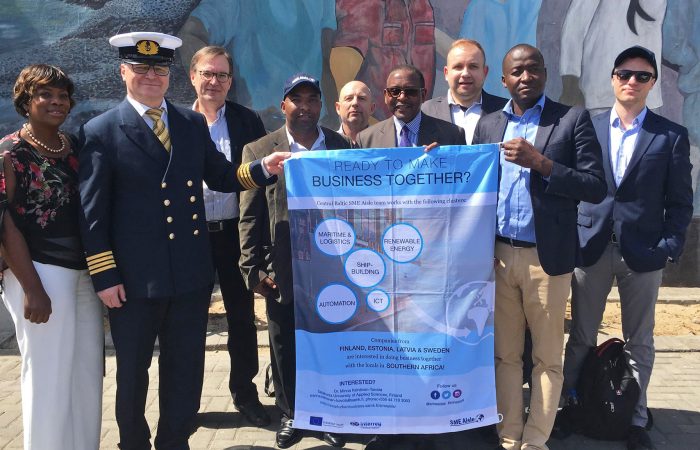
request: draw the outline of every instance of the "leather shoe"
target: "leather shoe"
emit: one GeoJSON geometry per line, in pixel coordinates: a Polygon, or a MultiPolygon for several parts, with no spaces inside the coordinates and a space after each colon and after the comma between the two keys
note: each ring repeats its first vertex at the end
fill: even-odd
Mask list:
{"type": "Polygon", "coordinates": [[[653,450],[656,448],[653,444],[647,432],[643,427],[637,426],[630,426],[630,428],[627,440],[627,450],[653,450]]]}
{"type": "Polygon", "coordinates": [[[572,411],[571,407],[567,406],[557,412],[552,430],[550,436],[555,439],[560,440],[568,438],[574,431],[573,427],[574,427],[572,419],[572,411]]]}
{"type": "Polygon", "coordinates": [[[291,419],[283,418],[281,425],[279,429],[276,434],[276,443],[278,447],[282,449],[290,447],[300,441],[302,437],[302,430],[293,428],[293,420],[291,419]]]}
{"type": "Polygon", "coordinates": [[[346,440],[344,435],[340,434],[324,432],[321,439],[329,445],[333,447],[341,448],[346,444],[346,440]]]}
{"type": "Polygon", "coordinates": [[[391,435],[375,435],[365,446],[364,450],[389,450],[391,445],[391,435]]]}
{"type": "Polygon", "coordinates": [[[271,419],[258,399],[254,399],[253,401],[238,405],[234,404],[234,408],[240,412],[250,423],[257,427],[266,427],[271,423],[271,419]]]}

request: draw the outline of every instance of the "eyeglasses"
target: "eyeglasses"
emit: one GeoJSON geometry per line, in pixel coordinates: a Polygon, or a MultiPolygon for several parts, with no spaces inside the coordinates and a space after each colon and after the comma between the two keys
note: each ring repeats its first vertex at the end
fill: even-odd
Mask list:
{"type": "Polygon", "coordinates": [[[207,81],[213,80],[211,79],[215,77],[221,83],[225,83],[231,78],[231,74],[225,72],[221,72],[201,71],[197,71],[203,79],[207,81]]]}
{"type": "Polygon", "coordinates": [[[393,98],[398,98],[402,93],[408,97],[416,97],[425,89],[421,88],[406,88],[393,87],[389,88],[386,88],[385,91],[386,94],[393,98]]]}
{"type": "Polygon", "coordinates": [[[148,64],[141,64],[127,63],[135,73],[140,74],[147,74],[150,69],[152,68],[155,74],[159,76],[167,76],[170,71],[170,65],[148,64]]]}
{"type": "Polygon", "coordinates": [[[637,82],[644,84],[648,82],[653,78],[653,74],[647,71],[620,70],[618,70],[613,73],[618,77],[619,80],[626,81],[630,80],[633,75],[637,82]]]}

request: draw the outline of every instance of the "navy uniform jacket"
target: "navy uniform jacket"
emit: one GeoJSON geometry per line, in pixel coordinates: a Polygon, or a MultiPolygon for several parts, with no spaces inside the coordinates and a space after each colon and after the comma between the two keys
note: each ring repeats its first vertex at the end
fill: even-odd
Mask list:
{"type": "Polygon", "coordinates": [[[603,202],[597,205],[585,202],[579,204],[578,229],[584,266],[590,266],[598,260],[610,241],[613,231],[619,241],[620,251],[627,265],[636,272],[646,272],[664,268],[668,258],[676,260],[683,250],[686,230],[692,218],[693,201],[688,133],[685,128],[648,110],[638,135],[634,151],[619,186],[615,184],[610,157],[610,112],[604,113],[593,118],[593,123],[599,140],[603,148],[603,164],[607,186],[607,194],[603,202]]]}
{"type": "MultiPolygon", "coordinates": [[[[605,197],[605,185],[601,151],[589,114],[585,109],[578,107],[569,107],[546,98],[534,144],[535,148],[554,162],[548,182],[538,172],[531,170],[530,193],[533,211],[538,257],[543,269],[550,277],[572,272],[580,257],[576,223],[579,200],[597,204],[605,197]]],[[[473,144],[502,142],[507,126],[507,116],[502,110],[481,117],[474,134],[473,144]]]]}
{"type": "Polygon", "coordinates": [[[79,179],[82,206],[81,229],[89,269],[95,289],[99,291],[123,283],[127,298],[155,298],[185,294],[213,283],[213,270],[203,201],[202,182],[206,182],[211,189],[230,192],[276,182],[276,176],[266,180],[259,162],[238,166],[226,160],[211,140],[204,116],[196,112],[167,103],[168,127],[172,144],[172,152],[167,152],[150,128],[128,101],[124,100],[120,105],[91,120],[82,127],[80,134],[81,144],[79,179]]]}

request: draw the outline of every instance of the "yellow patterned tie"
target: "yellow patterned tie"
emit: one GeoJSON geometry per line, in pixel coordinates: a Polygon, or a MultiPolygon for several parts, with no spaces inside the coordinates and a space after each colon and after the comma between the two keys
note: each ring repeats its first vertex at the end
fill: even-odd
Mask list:
{"type": "Polygon", "coordinates": [[[153,108],[146,111],[146,115],[148,115],[154,122],[153,126],[153,130],[156,135],[167,151],[170,152],[171,148],[170,136],[164,122],[161,118],[163,111],[162,109],[155,109],[153,108]]]}

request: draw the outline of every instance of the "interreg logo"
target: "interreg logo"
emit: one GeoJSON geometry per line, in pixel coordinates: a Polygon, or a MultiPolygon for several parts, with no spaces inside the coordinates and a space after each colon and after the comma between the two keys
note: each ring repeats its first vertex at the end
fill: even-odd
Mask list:
{"type": "Polygon", "coordinates": [[[321,417],[314,416],[310,416],[310,420],[309,421],[310,425],[317,426],[322,426],[323,424],[323,418],[321,417]]]}

